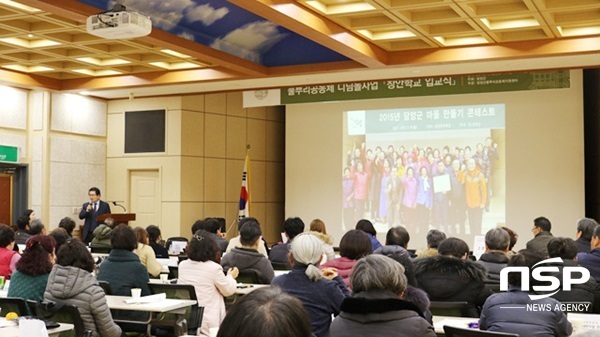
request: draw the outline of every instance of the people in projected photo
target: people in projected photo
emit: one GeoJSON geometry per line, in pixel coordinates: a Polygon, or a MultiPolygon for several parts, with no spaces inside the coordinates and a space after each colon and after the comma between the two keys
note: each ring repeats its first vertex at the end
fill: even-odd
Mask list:
{"type": "Polygon", "coordinates": [[[346,163],[343,173],[343,212],[344,226],[349,229],[359,218],[371,219],[379,231],[403,224],[411,233],[424,233],[433,228],[438,229],[446,233],[471,237],[481,231],[485,211],[489,213],[494,169],[499,158],[498,146],[490,136],[485,141],[463,146],[447,144],[435,146],[427,146],[396,144],[377,145],[373,148],[368,148],[364,138],[355,139],[357,147],[348,151],[346,163]]]}
{"type": "Polygon", "coordinates": [[[474,235],[475,234],[474,230],[480,231],[482,223],[483,210],[485,207],[487,199],[487,189],[484,175],[476,164],[475,159],[472,158],[467,161],[467,170],[465,186],[467,206],[468,222],[469,226],[466,228],[469,232],[464,234],[474,235]]]}
{"type": "Polygon", "coordinates": [[[417,222],[416,233],[424,233],[427,227],[430,222],[430,216],[433,200],[433,185],[432,180],[427,167],[425,165],[419,169],[419,172],[416,205],[417,203],[417,222]]]}

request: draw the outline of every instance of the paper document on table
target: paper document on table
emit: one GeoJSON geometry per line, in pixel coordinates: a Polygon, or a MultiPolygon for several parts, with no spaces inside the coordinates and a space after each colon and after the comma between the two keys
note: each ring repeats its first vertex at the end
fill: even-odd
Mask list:
{"type": "Polygon", "coordinates": [[[456,319],[444,319],[440,321],[434,323],[434,328],[436,329],[443,330],[443,326],[449,326],[459,328],[469,328],[469,323],[475,323],[479,321],[475,318],[472,319],[474,320],[456,319]]]}
{"type": "Polygon", "coordinates": [[[165,293],[161,293],[159,294],[145,296],[137,298],[132,298],[125,300],[125,303],[129,304],[142,303],[148,303],[157,302],[166,299],[166,295],[165,293]]]}

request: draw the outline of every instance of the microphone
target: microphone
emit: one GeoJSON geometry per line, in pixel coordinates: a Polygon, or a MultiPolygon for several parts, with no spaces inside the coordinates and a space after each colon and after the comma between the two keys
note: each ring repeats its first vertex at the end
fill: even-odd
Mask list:
{"type": "Polygon", "coordinates": [[[126,210],[126,209],[123,205],[116,203],[118,202],[113,201],[112,204],[115,206],[121,207],[122,208],[124,213],[128,212],[126,210]]]}

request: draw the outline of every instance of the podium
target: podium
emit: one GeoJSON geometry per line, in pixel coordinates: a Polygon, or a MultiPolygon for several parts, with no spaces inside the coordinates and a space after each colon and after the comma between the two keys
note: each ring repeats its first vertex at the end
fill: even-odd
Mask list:
{"type": "Polygon", "coordinates": [[[134,213],[108,213],[110,214],[105,214],[98,216],[98,223],[102,223],[107,218],[111,218],[115,219],[116,224],[124,223],[127,224],[131,221],[135,221],[136,219],[136,214],[134,213]]]}

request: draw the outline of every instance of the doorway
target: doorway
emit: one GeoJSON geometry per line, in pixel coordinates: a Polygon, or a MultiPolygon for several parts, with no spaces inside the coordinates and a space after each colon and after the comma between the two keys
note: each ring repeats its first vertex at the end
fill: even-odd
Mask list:
{"type": "Polygon", "coordinates": [[[12,182],[12,175],[6,174],[0,174],[0,223],[9,225],[9,226],[13,224],[12,209],[12,195],[13,191],[12,182]]]}
{"type": "Polygon", "coordinates": [[[129,223],[132,227],[140,226],[144,228],[151,224],[156,225],[160,227],[161,221],[161,207],[162,203],[160,187],[160,181],[159,170],[132,170],[130,173],[130,208],[131,212],[136,214],[136,220],[129,223]]]}

